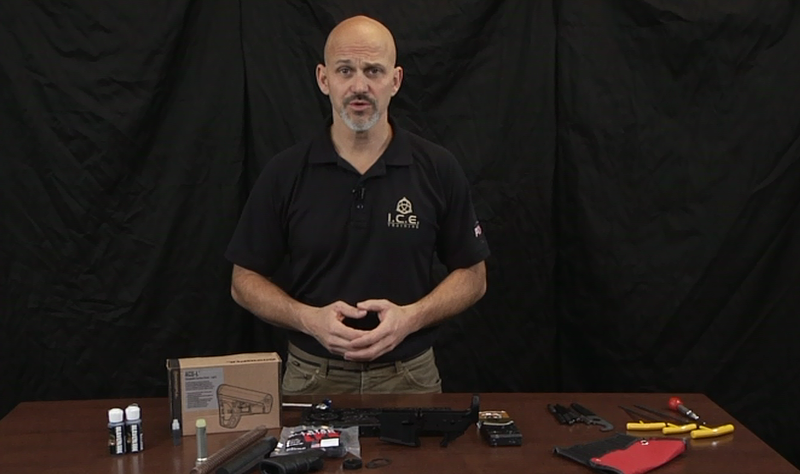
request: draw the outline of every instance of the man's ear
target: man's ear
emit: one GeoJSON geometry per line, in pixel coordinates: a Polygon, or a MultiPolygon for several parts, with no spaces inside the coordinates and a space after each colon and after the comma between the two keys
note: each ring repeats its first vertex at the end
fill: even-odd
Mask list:
{"type": "Polygon", "coordinates": [[[318,64],[316,70],[316,77],[319,88],[324,95],[329,95],[330,90],[329,90],[327,73],[324,64],[318,64]]]}
{"type": "Polygon", "coordinates": [[[394,69],[393,73],[393,89],[392,96],[396,95],[399,90],[402,83],[403,77],[403,68],[398,66],[394,69]]]}

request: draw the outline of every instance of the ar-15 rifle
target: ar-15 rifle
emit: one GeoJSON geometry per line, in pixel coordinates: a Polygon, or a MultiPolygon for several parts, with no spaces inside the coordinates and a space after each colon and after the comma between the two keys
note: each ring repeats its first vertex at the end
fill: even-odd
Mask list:
{"type": "Polygon", "coordinates": [[[471,407],[464,412],[447,408],[334,408],[327,404],[320,404],[309,407],[301,415],[301,424],[316,426],[324,425],[339,429],[355,426],[359,426],[359,437],[378,437],[383,441],[410,446],[420,446],[419,436],[423,434],[433,434],[444,433],[444,438],[440,445],[444,446],[461,435],[472,424],[476,424],[479,418],[480,404],[479,395],[474,394],[471,407]]]}
{"type": "Polygon", "coordinates": [[[380,425],[380,440],[392,443],[416,447],[420,446],[420,435],[438,433],[445,435],[439,444],[444,447],[463,434],[469,426],[477,423],[480,409],[480,397],[476,393],[472,399],[472,403],[469,409],[465,411],[454,410],[447,408],[388,408],[380,410],[378,417],[380,425]]]}

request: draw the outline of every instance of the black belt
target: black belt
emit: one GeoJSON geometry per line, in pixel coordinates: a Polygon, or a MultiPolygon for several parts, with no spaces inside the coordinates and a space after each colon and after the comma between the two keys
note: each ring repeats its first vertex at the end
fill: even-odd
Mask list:
{"type": "MultiPolygon", "coordinates": [[[[396,361],[384,362],[358,362],[335,359],[326,359],[328,369],[356,372],[362,372],[368,370],[386,368],[395,366],[397,362],[404,363],[415,359],[421,356],[431,348],[429,348],[413,356],[396,361]]],[[[309,360],[297,354],[290,346],[288,352],[296,359],[304,363],[318,367],[323,365],[316,361],[309,360]]],[[[301,349],[294,347],[295,350],[301,350],[301,349]]]]}

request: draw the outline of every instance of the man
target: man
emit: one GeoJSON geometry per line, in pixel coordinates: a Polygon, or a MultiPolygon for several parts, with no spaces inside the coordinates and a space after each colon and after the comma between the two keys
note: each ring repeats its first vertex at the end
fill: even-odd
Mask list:
{"type": "Polygon", "coordinates": [[[361,15],[344,21],[332,30],[325,45],[324,62],[316,67],[318,88],[331,99],[332,117],[322,135],[278,154],[267,163],[250,195],[225,256],[234,264],[231,291],[236,302],[268,323],[289,329],[289,347],[282,387],[283,394],[384,393],[442,392],[432,348],[435,326],[443,320],[468,308],[484,295],[486,285],[485,259],[490,253],[473,208],[465,175],[451,153],[396,126],[388,116],[388,104],[400,87],[404,71],[395,65],[396,53],[394,39],[385,25],[361,15]],[[288,255],[290,281],[286,293],[269,279],[288,255]],[[431,272],[434,254],[448,267],[449,275],[434,289],[431,272]]]}

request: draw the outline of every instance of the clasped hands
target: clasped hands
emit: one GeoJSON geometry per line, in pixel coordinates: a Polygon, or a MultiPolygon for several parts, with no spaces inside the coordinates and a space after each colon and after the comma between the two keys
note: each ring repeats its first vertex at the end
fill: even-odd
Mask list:
{"type": "Polygon", "coordinates": [[[338,301],[317,309],[307,321],[308,332],[314,337],[330,352],[341,356],[346,360],[361,362],[369,362],[392,350],[412,332],[412,320],[408,307],[397,305],[385,299],[369,300],[358,303],[355,307],[342,301],[338,301]],[[349,327],[343,323],[346,318],[362,319],[370,311],[376,312],[380,323],[373,330],[362,330],[349,327]]]}

